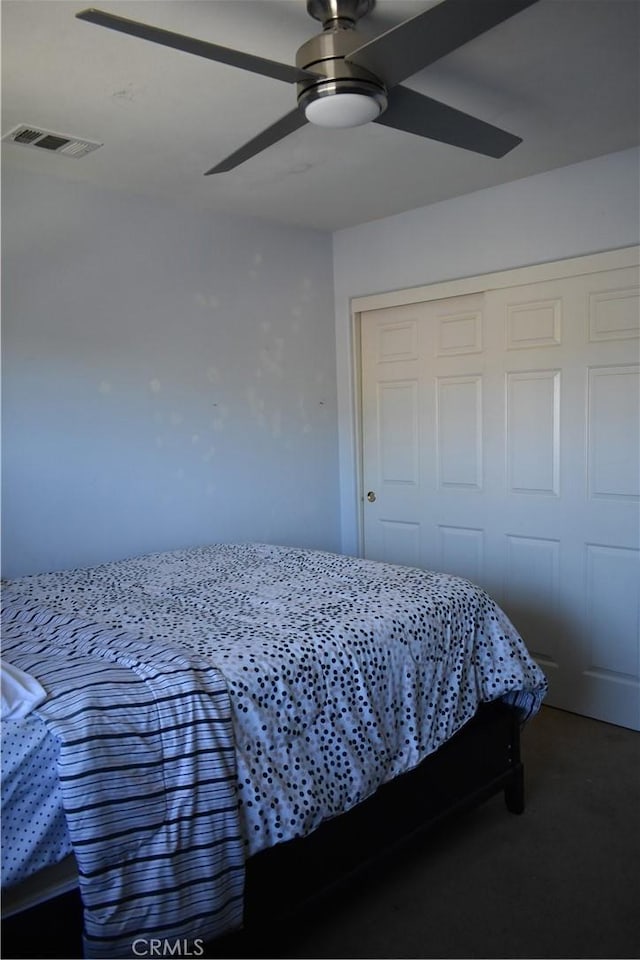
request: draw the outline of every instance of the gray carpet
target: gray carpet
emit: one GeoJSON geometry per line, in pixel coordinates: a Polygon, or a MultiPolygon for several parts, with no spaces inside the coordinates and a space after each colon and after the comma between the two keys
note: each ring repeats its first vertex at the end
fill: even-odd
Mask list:
{"type": "Polygon", "coordinates": [[[526,812],[520,817],[508,813],[500,796],[420,842],[385,866],[381,876],[367,878],[306,914],[280,947],[281,958],[557,958],[640,958],[640,734],[547,707],[525,728],[522,745],[526,784],[526,812]]]}

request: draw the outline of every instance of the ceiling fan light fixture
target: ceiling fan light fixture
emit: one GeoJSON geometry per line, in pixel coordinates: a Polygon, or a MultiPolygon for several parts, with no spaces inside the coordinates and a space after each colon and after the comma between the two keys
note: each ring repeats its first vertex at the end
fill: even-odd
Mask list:
{"type": "Polygon", "coordinates": [[[361,125],[372,121],[378,117],[381,111],[380,106],[376,99],[366,94],[356,93],[338,93],[313,100],[306,105],[305,110],[306,117],[309,122],[322,127],[347,128],[361,125]]]}
{"type": "MultiPolygon", "coordinates": [[[[367,40],[356,29],[357,22],[372,10],[375,0],[307,0],[308,13],[323,24],[323,31],[306,42],[297,50],[293,66],[92,8],[76,12],[76,18],[157,44],[298,86],[298,106],[272,124],[206,173],[229,171],[309,123],[325,127],[354,127],[376,120],[388,127],[499,159],[521,142],[521,138],[401,85],[404,80],[539,0],[497,0],[484,4],[469,0],[441,0],[420,13],[367,40]],[[382,117],[387,108],[387,87],[394,88],[391,109],[382,117]]],[[[46,143],[51,150],[67,138],[46,143]]]]}
{"type": "Polygon", "coordinates": [[[299,98],[299,105],[304,110],[306,118],[309,122],[322,127],[347,128],[362,125],[377,119],[387,106],[387,99],[384,90],[376,85],[343,79],[319,84],[304,91],[299,98]]]}

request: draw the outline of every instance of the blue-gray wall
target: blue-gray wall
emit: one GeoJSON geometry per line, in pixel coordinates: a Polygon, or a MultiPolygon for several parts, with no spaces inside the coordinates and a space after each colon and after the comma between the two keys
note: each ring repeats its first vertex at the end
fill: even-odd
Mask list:
{"type": "Polygon", "coordinates": [[[140,197],[123,196],[23,172],[3,176],[3,436],[2,555],[4,576],[89,564],[150,551],[220,540],[262,540],[334,549],[339,547],[335,345],[331,239],[329,234],[175,209],[140,197]]]}
{"type": "Polygon", "coordinates": [[[25,173],[5,172],[3,179],[3,572],[7,577],[213,540],[266,540],[358,552],[357,446],[350,297],[590,253],[640,242],[637,150],[630,150],[493,188],[331,235],[250,221],[176,210],[149,200],[109,193],[25,173]]]}

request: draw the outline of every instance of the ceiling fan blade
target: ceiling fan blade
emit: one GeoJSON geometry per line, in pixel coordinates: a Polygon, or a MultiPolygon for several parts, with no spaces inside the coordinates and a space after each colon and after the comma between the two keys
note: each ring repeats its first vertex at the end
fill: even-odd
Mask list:
{"type": "Polygon", "coordinates": [[[538,0],[443,0],[439,4],[379,35],[348,54],[345,59],[365,69],[384,80],[387,88],[392,87],[449,53],[536,2],[538,0]]]}
{"type": "Polygon", "coordinates": [[[302,111],[297,108],[281,118],[254,138],[245,144],[228,157],[206,172],[207,176],[213,174],[225,172],[234,168],[295,131],[307,123],[306,117],[302,111]]]}
{"type": "Polygon", "coordinates": [[[389,106],[374,122],[495,158],[500,158],[520,143],[522,139],[479,119],[400,85],[389,93],[389,106]]]}
{"type": "Polygon", "coordinates": [[[291,83],[317,78],[317,75],[309,71],[239,51],[118,16],[90,8],[76,14],[76,18],[178,50],[276,79],[291,83]]]}

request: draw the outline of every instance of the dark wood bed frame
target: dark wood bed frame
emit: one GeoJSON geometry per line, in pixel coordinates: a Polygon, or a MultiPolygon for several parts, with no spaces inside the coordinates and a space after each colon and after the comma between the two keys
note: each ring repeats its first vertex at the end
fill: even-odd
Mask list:
{"type": "MultiPolygon", "coordinates": [[[[503,791],[508,810],[519,815],[524,809],[523,767],[520,755],[520,722],[515,710],[500,702],[482,705],[475,718],[416,769],[381,787],[374,795],[340,817],[327,821],[309,836],[261,852],[248,861],[245,894],[245,930],[206,945],[203,957],[274,956],[268,952],[256,954],[254,933],[259,931],[258,943],[265,943],[263,935],[339,884],[346,884],[359,872],[380,861],[381,856],[446,819],[503,791]]],[[[82,906],[76,890],[3,921],[3,957],[7,960],[82,957],[81,938],[82,906]]]]}

